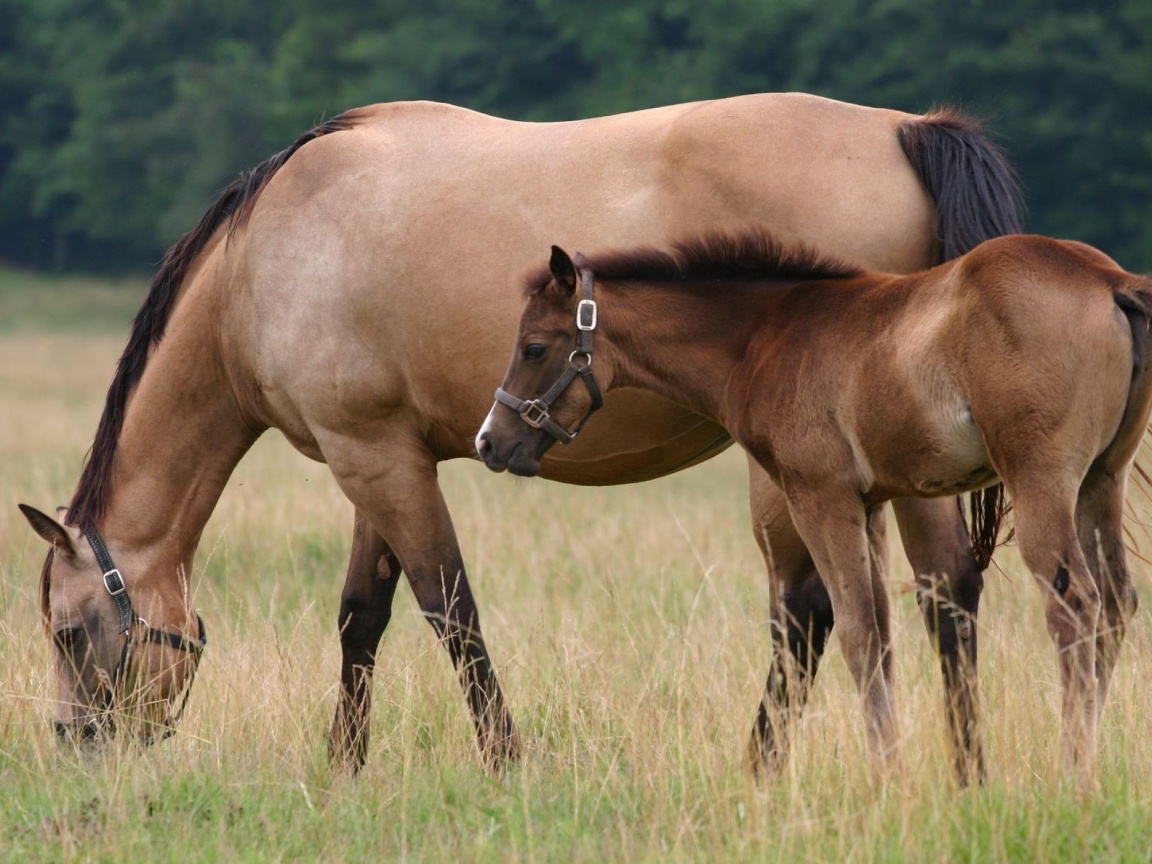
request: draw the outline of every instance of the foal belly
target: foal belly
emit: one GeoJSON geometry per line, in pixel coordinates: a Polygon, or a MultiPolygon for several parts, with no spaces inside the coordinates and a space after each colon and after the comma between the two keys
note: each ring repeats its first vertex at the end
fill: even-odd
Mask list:
{"type": "Polygon", "coordinates": [[[965,406],[957,410],[936,413],[936,422],[918,425],[885,442],[881,449],[885,457],[876,468],[874,491],[885,497],[935,497],[952,495],[981,488],[996,481],[997,475],[990,461],[981,432],[965,406]]]}
{"type": "Polygon", "coordinates": [[[915,491],[920,497],[932,497],[952,495],[985,487],[996,481],[997,475],[994,469],[988,464],[976,466],[956,466],[950,471],[943,471],[928,476],[917,483],[915,491]]]}

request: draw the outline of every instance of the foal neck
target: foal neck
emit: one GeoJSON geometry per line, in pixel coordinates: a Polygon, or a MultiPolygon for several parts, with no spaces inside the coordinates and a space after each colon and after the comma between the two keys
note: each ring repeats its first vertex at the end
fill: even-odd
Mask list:
{"type": "Polygon", "coordinates": [[[751,283],[699,284],[630,282],[618,285],[605,284],[602,318],[605,340],[611,348],[613,387],[629,386],[650,390],[724,424],[725,393],[731,375],[747,354],[749,344],[770,301],[771,286],[751,283]]]}

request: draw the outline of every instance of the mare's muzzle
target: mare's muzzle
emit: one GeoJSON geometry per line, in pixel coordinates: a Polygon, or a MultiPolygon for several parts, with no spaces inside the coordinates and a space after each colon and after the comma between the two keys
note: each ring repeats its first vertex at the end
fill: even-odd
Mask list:
{"type": "Polygon", "coordinates": [[[203,619],[197,614],[198,636],[192,639],[182,633],[155,628],[136,613],[120,571],[115,565],[100,533],[95,528],[87,527],[84,532],[102,570],[105,589],[116,604],[119,616],[118,631],[124,639],[117,663],[112,672],[110,686],[104,693],[99,706],[92,706],[97,716],[86,718],[74,724],[55,723],[58,737],[90,741],[99,737],[105,730],[110,734],[115,728],[116,699],[125,697],[134,647],[145,642],[161,645],[191,655],[193,662],[187,678],[182,684],[183,695],[177,709],[155,724],[161,731],[143,738],[147,744],[170,737],[184,710],[207,638],[203,619]]]}

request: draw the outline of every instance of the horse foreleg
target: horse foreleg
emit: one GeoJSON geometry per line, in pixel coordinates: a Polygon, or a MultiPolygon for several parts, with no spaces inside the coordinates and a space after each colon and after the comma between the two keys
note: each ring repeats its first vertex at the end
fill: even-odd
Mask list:
{"type": "Polygon", "coordinates": [[[420,442],[403,433],[392,436],[379,436],[370,443],[339,438],[322,442],[325,455],[343,491],[379,532],[406,574],[421,611],[446,648],[459,675],[476,730],[481,755],[490,769],[500,771],[508,760],[520,756],[520,742],[500,688],[481,632],[479,617],[447,507],[438,487],[435,458],[420,442]]]}
{"type": "Polygon", "coordinates": [[[747,750],[746,765],[754,775],[777,772],[786,762],[790,748],[792,730],[801,715],[834,622],[829,594],[803,542],[793,526],[784,496],[755,463],[750,462],[751,506],[756,538],[767,566],[770,583],[772,658],[769,674],[747,750]]]}
{"type": "Polygon", "coordinates": [[[946,720],[957,779],[961,786],[985,780],[985,761],[979,725],[977,660],[978,656],[977,614],[984,576],[977,565],[956,498],[940,499],[900,499],[892,502],[903,546],[916,578],[918,602],[931,640],[938,653],[944,686],[946,720]]]}
{"type": "Polygon", "coordinates": [[[1076,519],[1080,544],[1099,591],[1102,608],[1096,641],[1097,721],[1102,717],[1112,676],[1127,627],[1138,607],[1138,600],[1128,568],[1122,530],[1122,518],[1126,484],[1123,475],[1118,476],[1110,471],[1093,468],[1083,482],[1077,502],[1076,519]]]}
{"type": "Polygon", "coordinates": [[[364,765],[370,731],[371,689],[376,650],[390,619],[393,599],[400,572],[399,563],[381,537],[360,512],[356,510],[352,548],[338,618],[342,655],[340,691],[328,742],[329,759],[332,765],[356,772],[364,765]]]}

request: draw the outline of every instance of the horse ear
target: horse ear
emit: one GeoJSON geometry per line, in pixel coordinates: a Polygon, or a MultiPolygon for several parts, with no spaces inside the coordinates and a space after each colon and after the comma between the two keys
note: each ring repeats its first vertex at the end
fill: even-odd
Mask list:
{"type": "Polygon", "coordinates": [[[67,555],[76,555],[76,547],[72,536],[68,529],[47,515],[28,505],[20,503],[19,508],[37,535],[53,546],[60,552],[67,555]]]}
{"type": "Polygon", "coordinates": [[[577,273],[572,260],[564,250],[554,244],[550,261],[550,270],[554,281],[558,288],[567,296],[571,296],[575,293],[577,281],[577,273]]]}

